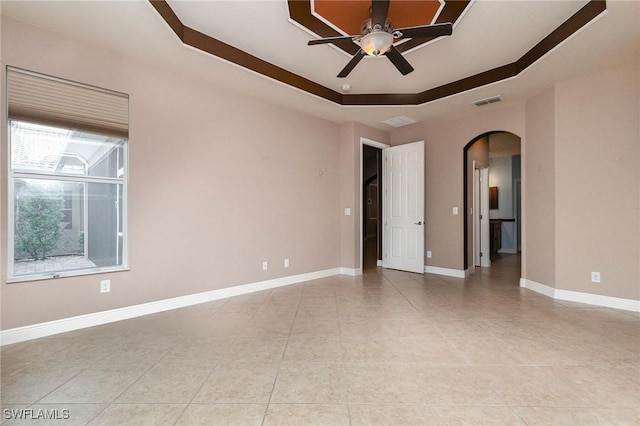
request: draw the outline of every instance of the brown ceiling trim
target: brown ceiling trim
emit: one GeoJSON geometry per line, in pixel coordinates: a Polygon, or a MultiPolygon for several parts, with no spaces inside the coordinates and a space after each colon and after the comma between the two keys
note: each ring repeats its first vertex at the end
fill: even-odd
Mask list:
{"type": "Polygon", "coordinates": [[[509,78],[516,75],[516,64],[508,64],[473,76],[418,93],[398,94],[376,94],[344,95],[342,105],[419,105],[466,91],[502,80],[509,78]]]}
{"type": "Polygon", "coordinates": [[[519,73],[526,69],[539,59],[594,19],[606,10],[606,0],[592,0],[577,12],[531,49],[516,62],[519,73]]]}
{"type": "MultiPolygon", "coordinates": [[[[478,74],[418,93],[380,94],[342,94],[270,63],[207,35],[183,25],[165,0],[149,0],[161,16],[184,43],[253,71],[309,93],[341,105],[389,105],[419,105],[513,77],[519,74],[606,10],[606,0],[592,0],[516,61],[478,74]]],[[[310,2],[289,0],[299,6],[310,2]]]]}
{"type": "MultiPolygon", "coordinates": [[[[445,4],[442,10],[436,19],[435,23],[450,23],[454,24],[462,15],[464,11],[471,2],[471,0],[450,1],[450,0],[445,2],[445,4]]],[[[437,38],[438,37],[429,37],[431,38],[411,39],[406,42],[400,44],[396,47],[399,51],[403,52],[420,45],[425,44],[437,38]]]]}
{"type": "Polygon", "coordinates": [[[182,41],[183,35],[184,26],[173,10],[171,8],[166,1],[149,0],[151,4],[182,41]]]}
{"type": "MultiPolygon", "coordinates": [[[[311,1],[288,0],[288,6],[291,19],[301,25],[319,35],[323,38],[328,37],[335,37],[344,35],[328,25],[324,22],[312,14],[311,5],[311,1]]],[[[347,41],[332,43],[344,51],[352,55],[356,54],[360,50],[358,46],[350,40],[345,40],[347,41]]]]}
{"type": "Polygon", "coordinates": [[[265,76],[336,103],[341,103],[342,95],[338,92],[263,60],[248,53],[182,24],[178,18],[165,0],[149,0],[161,16],[185,44],[218,57],[265,76]]]}

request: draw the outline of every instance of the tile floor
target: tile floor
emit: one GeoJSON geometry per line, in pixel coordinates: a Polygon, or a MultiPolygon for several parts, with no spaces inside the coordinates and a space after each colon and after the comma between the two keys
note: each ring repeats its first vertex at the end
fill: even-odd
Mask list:
{"type": "Polygon", "coordinates": [[[507,256],[465,280],[374,269],[359,277],[338,276],[2,347],[2,425],[28,424],[101,425],[314,425],[544,424],[556,425],[640,424],[640,314],[556,301],[518,287],[519,267],[517,256],[507,256]],[[52,415],[68,419],[20,421],[11,418],[12,409],[30,409],[30,417],[52,415]]]}

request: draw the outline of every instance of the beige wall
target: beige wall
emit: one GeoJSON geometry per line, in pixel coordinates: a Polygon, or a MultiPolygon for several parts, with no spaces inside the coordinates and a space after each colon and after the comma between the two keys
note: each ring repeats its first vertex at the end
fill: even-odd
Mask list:
{"type": "Polygon", "coordinates": [[[640,212],[640,199],[638,195],[640,184],[640,92],[637,85],[640,80],[640,66],[610,70],[560,83],[555,89],[556,131],[555,139],[556,229],[556,286],[567,290],[640,300],[640,269],[638,245],[640,238],[639,218],[640,212]],[[599,285],[591,282],[590,271],[601,272],[602,281],[599,285]]]}
{"type": "MultiPolygon", "coordinates": [[[[342,266],[341,243],[341,167],[342,133],[338,125],[248,98],[137,62],[129,58],[49,34],[3,18],[2,27],[2,66],[11,65],[112,89],[130,94],[129,258],[131,270],[127,272],[10,284],[2,283],[2,325],[4,329],[242,284],[342,266]],[[105,278],[111,279],[112,292],[99,294],[99,281],[105,278]],[[269,271],[261,271],[261,262],[269,260],[269,271]],[[283,268],[283,258],[290,258],[291,268],[283,268]]],[[[6,225],[3,221],[1,233],[2,269],[6,267],[6,225]]],[[[3,214],[7,193],[6,164],[1,161],[3,214]]],[[[0,152],[6,153],[6,140],[3,136],[0,152]]],[[[6,120],[2,118],[2,134],[6,135],[6,120]]]]}
{"type": "Polygon", "coordinates": [[[528,279],[555,288],[555,243],[556,233],[555,210],[555,125],[554,90],[551,89],[526,102],[526,143],[522,147],[522,183],[524,196],[522,203],[523,234],[527,236],[523,243],[523,250],[526,254],[526,264],[521,274],[528,279]]]}

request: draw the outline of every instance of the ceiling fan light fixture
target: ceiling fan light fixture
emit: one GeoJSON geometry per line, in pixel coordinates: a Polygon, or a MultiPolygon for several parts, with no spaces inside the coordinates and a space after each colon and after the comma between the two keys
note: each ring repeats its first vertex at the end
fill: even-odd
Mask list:
{"type": "Polygon", "coordinates": [[[392,47],[394,38],[392,34],[385,31],[372,31],[361,38],[360,43],[361,49],[369,56],[376,56],[384,55],[392,47]]]}

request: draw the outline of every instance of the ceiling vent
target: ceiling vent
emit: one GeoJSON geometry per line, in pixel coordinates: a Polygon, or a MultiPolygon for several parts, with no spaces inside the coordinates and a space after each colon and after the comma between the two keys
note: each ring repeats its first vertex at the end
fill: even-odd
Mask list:
{"type": "Polygon", "coordinates": [[[418,121],[408,116],[400,116],[385,120],[382,122],[393,127],[402,127],[407,125],[416,123],[418,121]]]}
{"type": "Polygon", "coordinates": [[[478,107],[495,103],[502,101],[502,99],[500,95],[488,98],[479,100],[472,102],[472,104],[478,107]]]}

